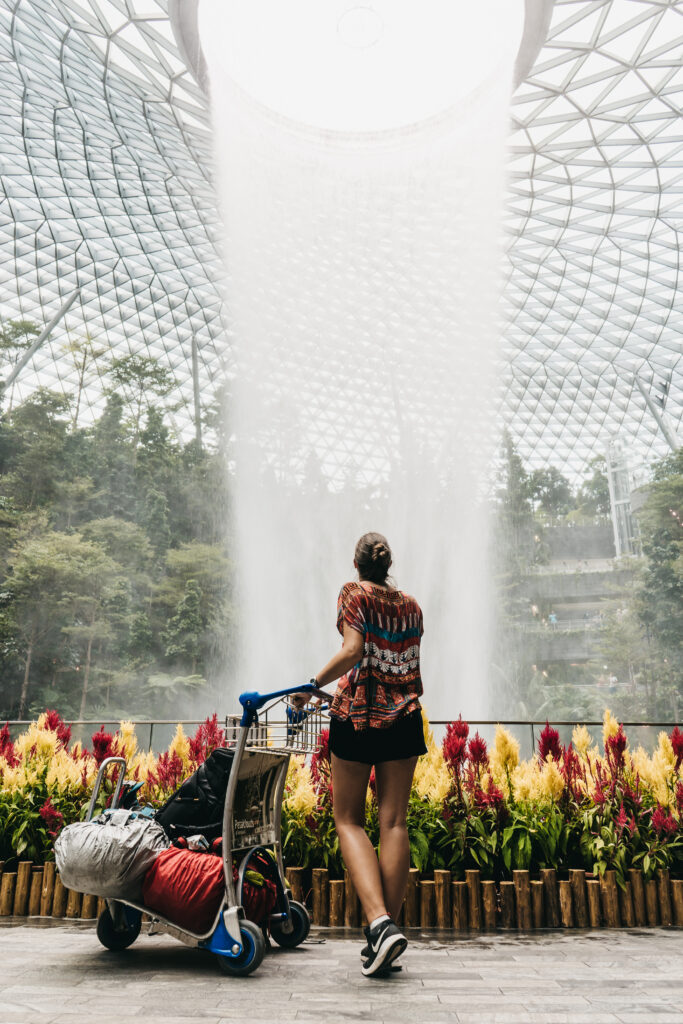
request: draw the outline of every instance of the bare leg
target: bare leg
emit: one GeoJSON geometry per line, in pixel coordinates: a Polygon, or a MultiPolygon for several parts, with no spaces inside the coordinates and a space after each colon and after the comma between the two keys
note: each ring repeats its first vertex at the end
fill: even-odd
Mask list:
{"type": "Polygon", "coordinates": [[[339,837],[341,852],[368,921],[388,913],[384,900],[382,878],[376,853],[365,830],[365,801],[371,766],[355,762],[343,760],[332,754],[333,807],[336,831],[339,837]]]}
{"type": "Polygon", "coordinates": [[[380,830],[380,853],[379,862],[384,898],[388,913],[394,921],[400,912],[410,867],[410,854],[408,833],[406,823],[407,809],[417,757],[381,763],[375,766],[380,830]]]}

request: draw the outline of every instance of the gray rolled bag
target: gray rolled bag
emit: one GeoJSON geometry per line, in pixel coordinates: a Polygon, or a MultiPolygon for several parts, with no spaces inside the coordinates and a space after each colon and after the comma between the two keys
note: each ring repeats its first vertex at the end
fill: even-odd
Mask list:
{"type": "Polygon", "coordinates": [[[105,812],[90,822],[78,822],[65,827],[55,841],[55,859],[62,883],[69,889],[102,897],[140,902],[142,895],[141,887],[145,875],[160,852],[169,847],[170,842],[162,827],[152,819],[124,809],[105,812]]]}

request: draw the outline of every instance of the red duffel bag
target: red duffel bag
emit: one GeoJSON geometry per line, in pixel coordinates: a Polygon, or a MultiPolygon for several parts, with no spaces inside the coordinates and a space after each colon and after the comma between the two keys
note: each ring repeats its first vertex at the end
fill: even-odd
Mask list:
{"type": "Polygon", "coordinates": [[[144,904],[172,922],[196,934],[205,934],[211,927],[224,895],[225,887],[222,857],[204,853],[170,847],[159,855],[145,876],[142,892],[144,904]]]}
{"type": "MultiPolygon", "coordinates": [[[[222,856],[171,847],[159,854],[144,878],[142,890],[144,904],[172,922],[196,934],[204,934],[211,928],[225,892],[222,856]]],[[[273,869],[272,862],[258,851],[250,860],[255,870],[248,872],[241,895],[246,918],[260,925],[267,920],[277,901],[277,891],[274,882],[263,874],[273,869]]],[[[238,869],[233,866],[233,881],[238,882],[238,869]]]]}

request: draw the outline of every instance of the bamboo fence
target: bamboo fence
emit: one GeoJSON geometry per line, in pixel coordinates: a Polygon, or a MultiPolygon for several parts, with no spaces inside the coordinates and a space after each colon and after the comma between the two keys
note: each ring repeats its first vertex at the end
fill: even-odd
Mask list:
{"type": "MultiPolygon", "coordinates": [[[[554,869],[543,869],[536,878],[527,871],[514,871],[512,880],[497,882],[481,878],[478,870],[465,871],[465,880],[454,879],[449,871],[435,871],[433,876],[422,877],[416,869],[411,869],[399,921],[404,928],[437,929],[455,932],[530,931],[547,928],[574,929],[668,927],[683,928],[683,879],[671,879],[667,870],[658,871],[656,877],[646,882],[641,872],[631,868],[625,888],[618,887],[615,871],[608,871],[599,879],[579,869],[568,871],[568,877],[559,877],[554,869]]],[[[103,899],[65,889],[52,861],[40,866],[24,859],[7,871],[0,861],[0,917],[47,917],[85,920],[97,918],[104,905],[103,899]]],[[[330,878],[327,870],[290,867],[286,872],[293,898],[308,905],[314,925],[353,929],[366,922],[348,871],[342,879],[330,878]]]]}

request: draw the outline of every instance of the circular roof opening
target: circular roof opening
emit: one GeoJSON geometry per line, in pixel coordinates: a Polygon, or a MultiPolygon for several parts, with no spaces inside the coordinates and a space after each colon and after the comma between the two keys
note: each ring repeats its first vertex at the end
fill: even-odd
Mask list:
{"type": "Polygon", "coordinates": [[[369,7],[352,7],[343,13],[339,19],[337,29],[342,42],[351,47],[359,49],[364,49],[373,45],[378,42],[382,34],[384,26],[381,18],[376,11],[369,7]]]}
{"type": "Polygon", "coordinates": [[[438,116],[464,100],[485,81],[496,74],[508,76],[512,87],[512,67],[524,33],[525,0],[495,0],[464,4],[446,0],[378,0],[365,4],[347,0],[201,0],[199,7],[199,36],[213,77],[226,76],[259,103],[287,119],[325,130],[345,133],[374,132],[404,128],[438,116]]]}

